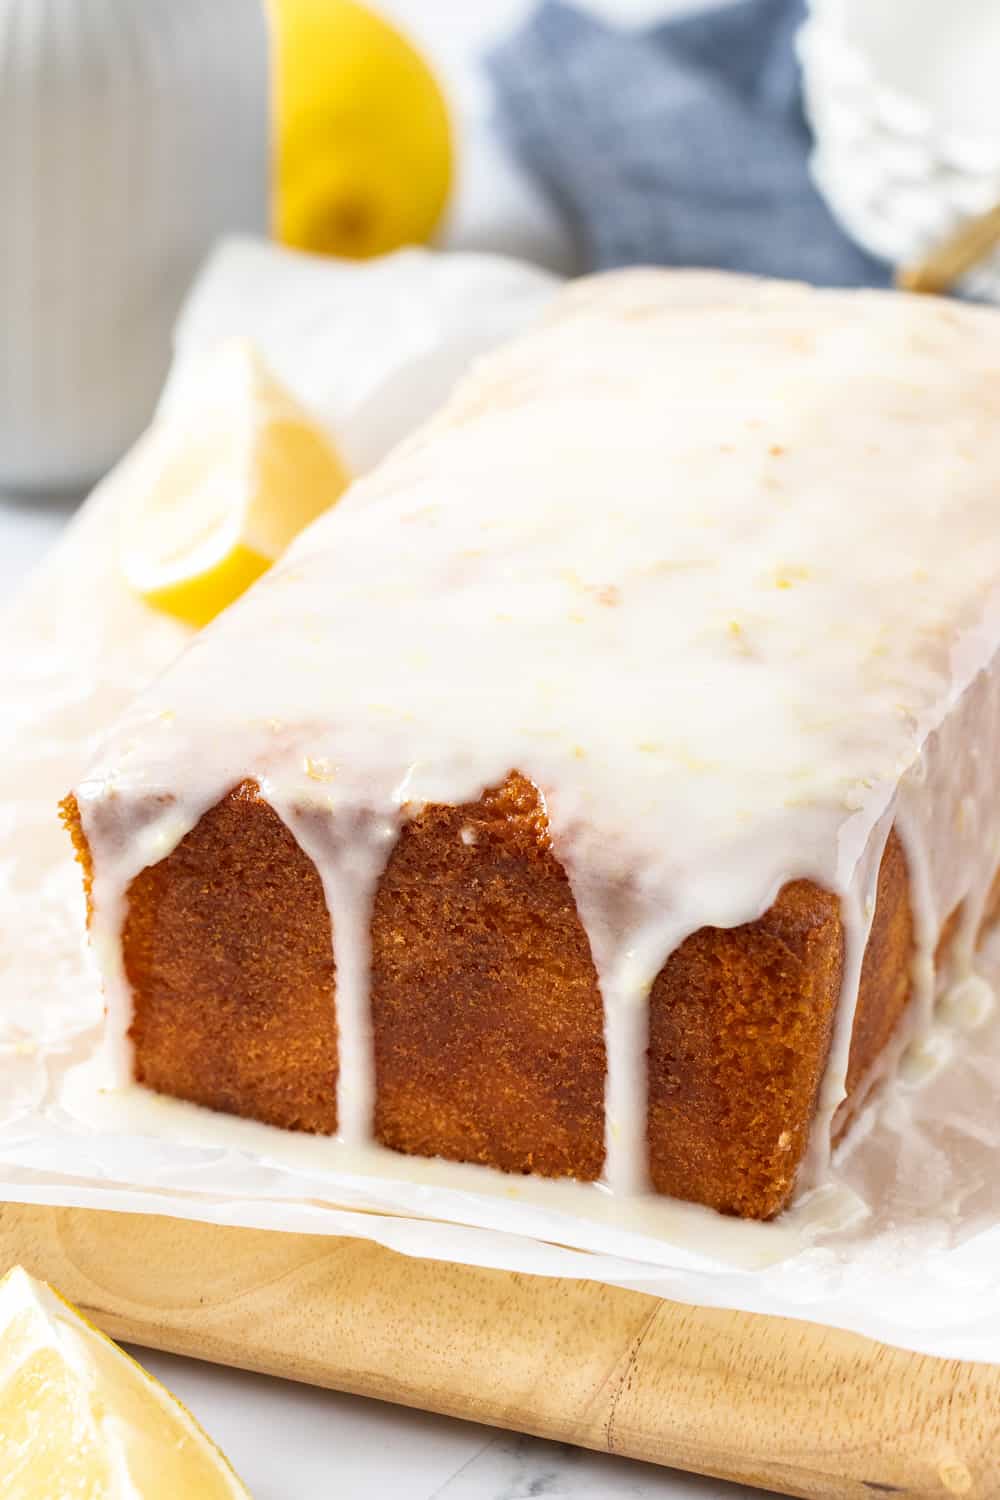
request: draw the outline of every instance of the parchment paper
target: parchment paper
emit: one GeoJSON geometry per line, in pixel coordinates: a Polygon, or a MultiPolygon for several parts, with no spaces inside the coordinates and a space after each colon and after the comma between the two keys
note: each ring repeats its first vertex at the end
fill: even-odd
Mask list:
{"type": "MultiPolygon", "coordinates": [[[[775,1226],[742,1226],[692,1208],[626,1212],[595,1188],[515,1179],[486,1183],[479,1171],[393,1157],[373,1175],[330,1170],[320,1141],[289,1141],[283,1133],[154,1100],[137,1110],[94,1092],[94,1058],[100,1033],[102,999],[84,944],[81,881],[54,807],[82,770],[119,706],[183,647],[188,632],[134,600],[119,579],[114,547],[115,515],[130,499],[126,467],[107,479],[0,622],[0,997],[0,1194],[8,1200],[162,1213],[229,1224],[367,1237],[407,1253],[539,1274],[583,1276],[688,1301],[808,1318],[947,1357],[1000,1360],[1000,1014],[947,1018],[907,1069],[912,1081],[876,1102],[838,1169],[839,1187],[775,1226]]],[[[357,467],[366,466],[439,400],[467,359],[538,313],[556,283],[541,272],[496,259],[409,252],[372,267],[336,266],[249,243],[224,246],[203,274],[179,326],[177,358],[164,400],[176,401],[193,351],[229,332],[253,336],[278,372],[333,430],[357,467]]],[[[983,958],[984,973],[1000,969],[993,952],[983,958]]]]}

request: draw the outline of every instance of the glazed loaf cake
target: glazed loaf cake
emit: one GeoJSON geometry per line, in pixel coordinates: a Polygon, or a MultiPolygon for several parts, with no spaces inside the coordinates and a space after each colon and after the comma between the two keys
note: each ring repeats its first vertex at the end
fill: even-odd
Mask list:
{"type": "Polygon", "coordinates": [[[642,271],[599,277],[566,291],[546,323],[475,368],[442,413],[300,538],[283,563],[204,633],[136,703],[63,809],[84,868],[118,1080],[283,1127],[517,1172],[600,1181],[615,1194],[665,1193],[746,1217],[768,1218],[824,1178],[833,1138],[929,1016],[942,984],[967,982],[981,933],[992,919],[1000,821],[991,763],[1000,728],[1000,438],[1000,319],[991,312],[894,294],[826,292],[723,275],[642,271]]]}

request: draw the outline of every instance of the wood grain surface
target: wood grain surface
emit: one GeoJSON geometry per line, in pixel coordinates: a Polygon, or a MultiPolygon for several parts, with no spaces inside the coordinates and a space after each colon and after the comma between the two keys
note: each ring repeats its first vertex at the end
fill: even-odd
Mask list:
{"type": "Polygon", "coordinates": [[[1000,1495],[1000,1367],[921,1356],[808,1323],[683,1305],[584,1281],[532,1277],[406,1258],[367,1241],[220,1227],[171,1218],[0,1204],[0,1270],[18,1262],[52,1283],[113,1336],[136,1343],[457,1416],[820,1500],[888,1494],[994,1500],[1000,1495]]]}

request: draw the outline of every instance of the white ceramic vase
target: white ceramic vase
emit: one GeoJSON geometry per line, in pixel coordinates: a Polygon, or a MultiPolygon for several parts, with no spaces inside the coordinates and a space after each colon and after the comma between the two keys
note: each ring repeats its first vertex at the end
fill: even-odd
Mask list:
{"type": "Polygon", "coordinates": [[[173,319],[197,266],[220,231],[234,229],[261,231],[266,227],[268,183],[268,54],[264,15],[258,0],[0,0],[0,487],[25,490],[80,488],[99,476],[121,453],[147,421],[167,368],[173,319]]]}

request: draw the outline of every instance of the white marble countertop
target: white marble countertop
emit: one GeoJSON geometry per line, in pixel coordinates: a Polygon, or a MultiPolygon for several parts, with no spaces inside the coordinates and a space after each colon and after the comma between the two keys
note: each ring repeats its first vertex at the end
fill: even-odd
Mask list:
{"type": "MultiPolygon", "coordinates": [[[[343,1495],[412,1500],[516,1500],[533,1495],[577,1500],[739,1500],[759,1492],[438,1416],[147,1351],[134,1351],[190,1408],[232,1460],[256,1500],[327,1500],[343,1495]]],[[[572,257],[564,234],[551,213],[482,131],[467,156],[462,191],[450,238],[455,245],[503,249],[567,268],[572,257]]],[[[382,6],[406,20],[448,71],[466,117],[482,122],[489,107],[480,82],[467,65],[470,51],[529,7],[523,0],[390,0],[382,6]]],[[[0,606],[7,601],[27,571],[57,536],[75,509],[76,498],[24,499],[0,495],[0,606]]],[[[677,8],[680,0],[591,0],[600,10],[631,20],[677,8]]]]}

